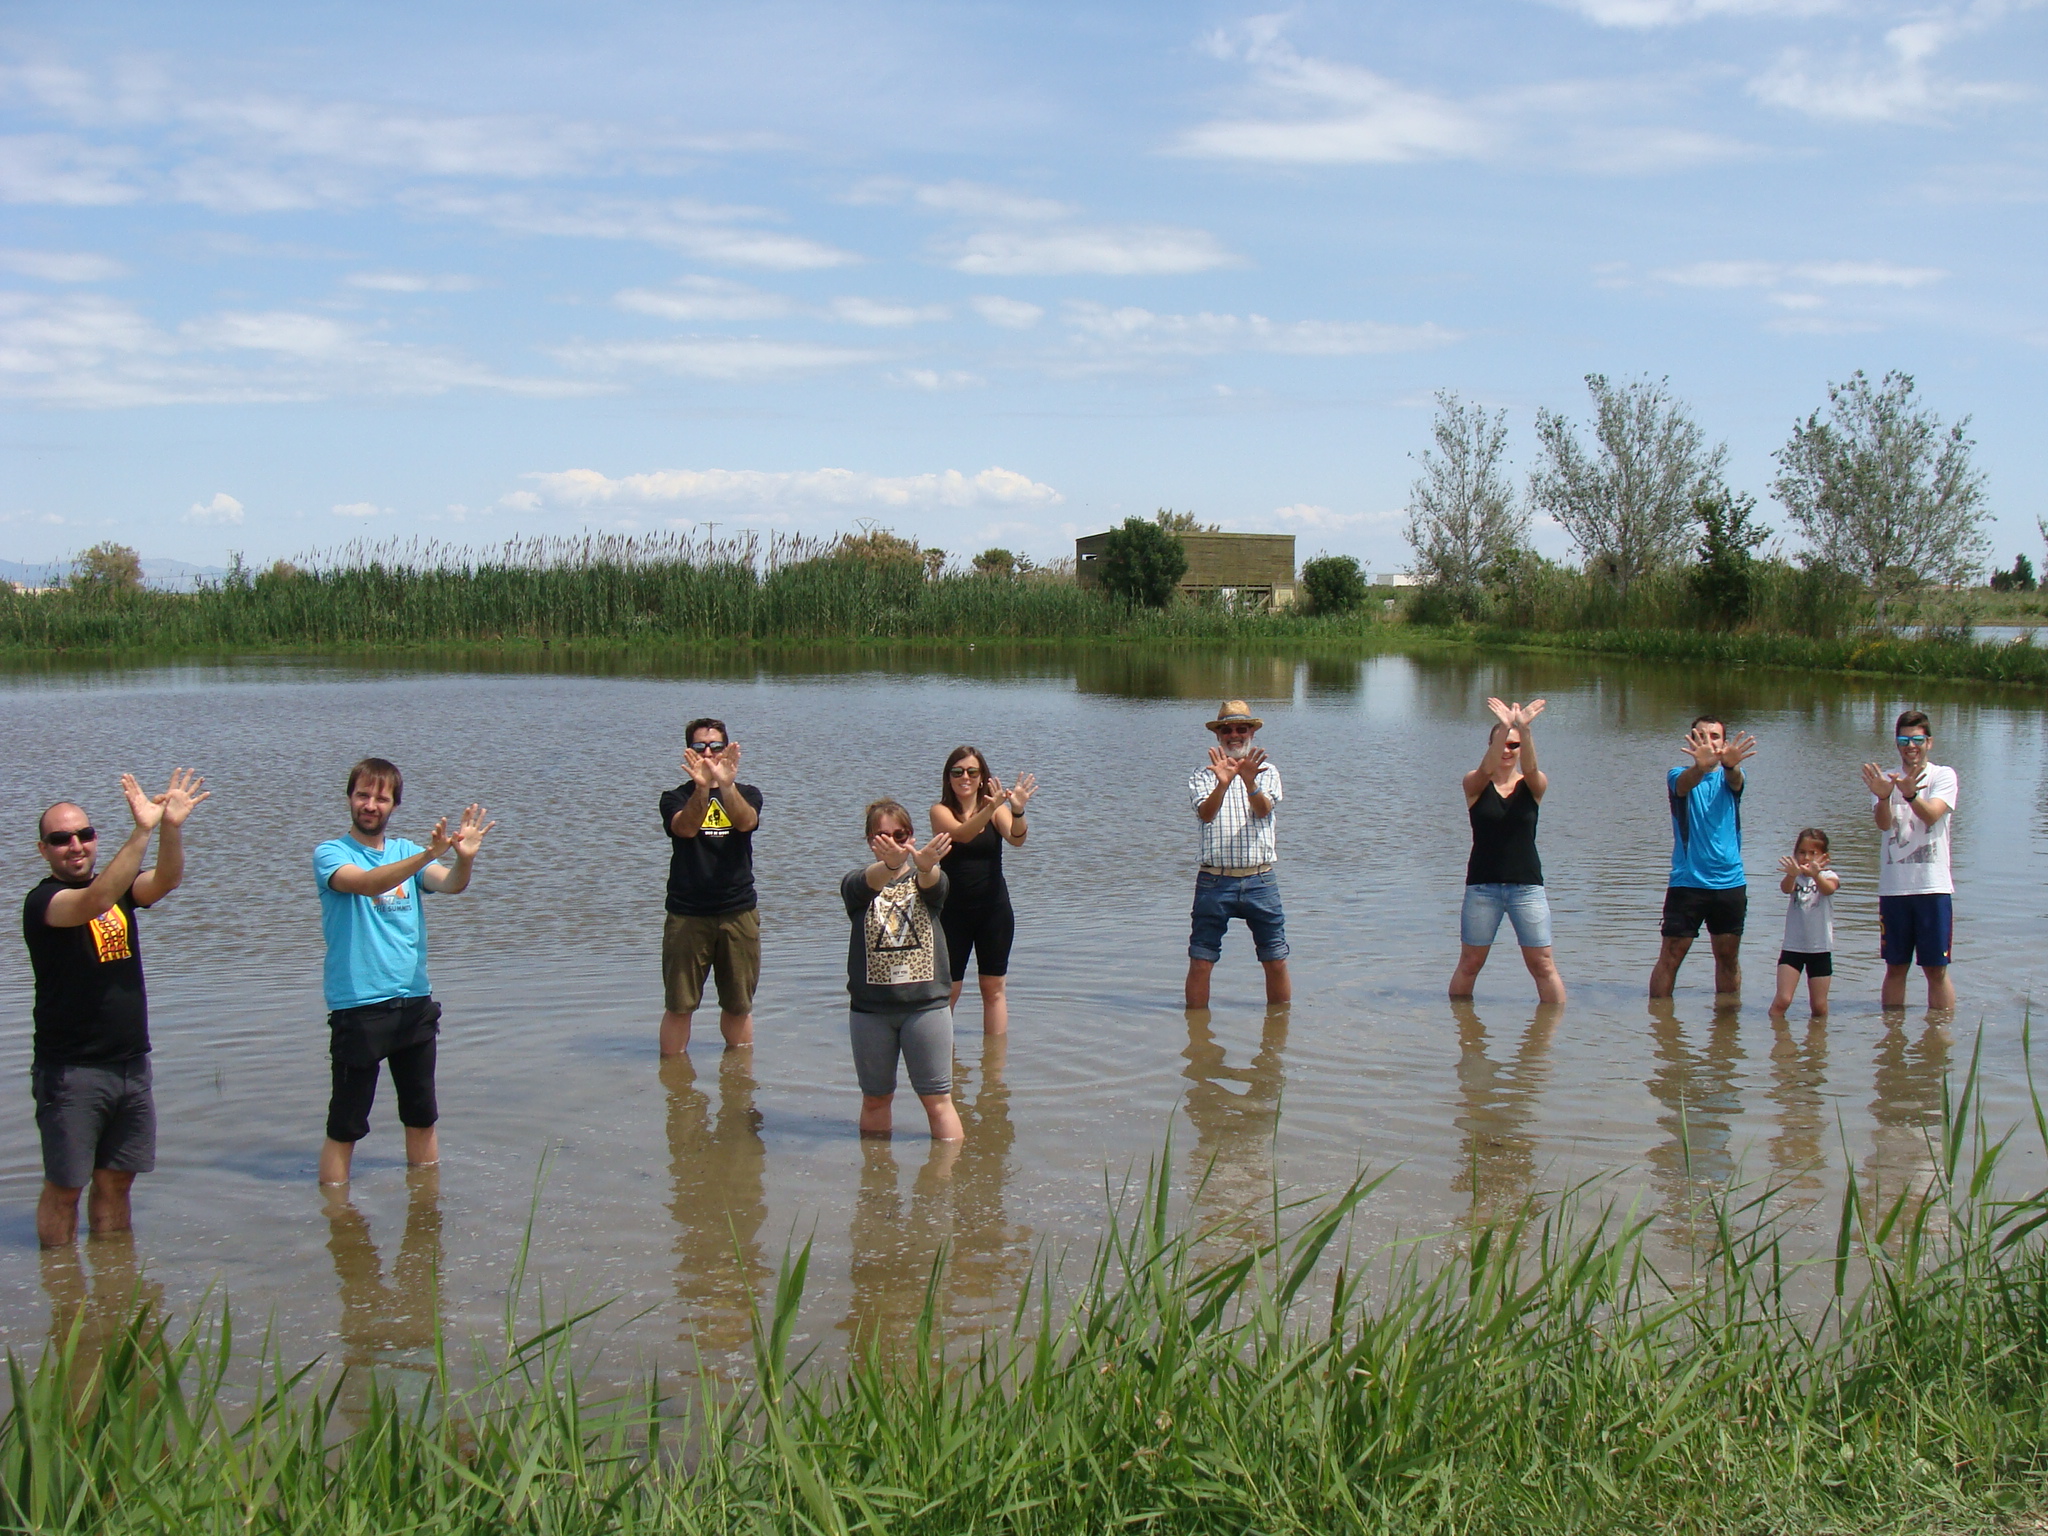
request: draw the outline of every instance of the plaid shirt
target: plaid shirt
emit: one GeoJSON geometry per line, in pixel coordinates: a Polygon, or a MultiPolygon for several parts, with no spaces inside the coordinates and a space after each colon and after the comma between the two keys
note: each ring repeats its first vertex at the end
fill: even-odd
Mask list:
{"type": "MultiPolygon", "coordinates": [[[[1241,777],[1233,780],[1213,820],[1201,824],[1201,864],[1218,868],[1242,868],[1276,861],[1274,816],[1270,813],[1263,817],[1252,817],[1247,787],[1241,777]]],[[[1197,811],[1215,790],[1218,780],[1213,770],[1205,766],[1192,775],[1188,783],[1191,805],[1197,811]]],[[[1255,788],[1276,805],[1282,798],[1282,781],[1276,768],[1269,762],[1260,769],[1255,780],[1255,788]]]]}

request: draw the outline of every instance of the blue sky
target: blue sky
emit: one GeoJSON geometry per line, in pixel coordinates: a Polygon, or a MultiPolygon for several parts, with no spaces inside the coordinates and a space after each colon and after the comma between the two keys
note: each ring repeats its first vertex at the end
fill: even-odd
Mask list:
{"type": "Polygon", "coordinates": [[[2048,317],[2042,296],[2048,8],[2018,3],[1897,4],[1788,0],[1520,0],[1423,6],[997,5],[73,4],[0,11],[0,556],[41,561],[112,536],[158,558],[267,560],[370,538],[468,543],[596,529],[827,532],[875,521],[962,555],[1000,543],[1044,558],[1126,514],[1168,505],[1392,568],[1405,562],[1401,511],[1440,388],[1508,409],[1519,476],[1526,474],[1539,404],[1583,416],[1585,373],[1664,376],[1729,450],[1732,482],[1766,500],[1773,451],[1834,378],[1904,368],[1943,417],[1973,416],[2003,558],[2040,551],[2048,317]]]}

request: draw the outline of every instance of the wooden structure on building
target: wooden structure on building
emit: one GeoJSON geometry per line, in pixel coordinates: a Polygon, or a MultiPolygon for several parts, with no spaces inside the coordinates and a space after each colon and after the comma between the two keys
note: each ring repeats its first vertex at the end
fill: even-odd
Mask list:
{"type": "MultiPolygon", "coordinates": [[[[1205,532],[1175,533],[1188,556],[1188,566],[1178,585],[1183,593],[1223,592],[1261,595],[1271,607],[1291,606],[1296,596],[1294,535],[1205,532]]],[[[1076,578],[1085,588],[1100,585],[1096,567],[1111,534],[1104,532],[1076,539],[1076,578]]]]}

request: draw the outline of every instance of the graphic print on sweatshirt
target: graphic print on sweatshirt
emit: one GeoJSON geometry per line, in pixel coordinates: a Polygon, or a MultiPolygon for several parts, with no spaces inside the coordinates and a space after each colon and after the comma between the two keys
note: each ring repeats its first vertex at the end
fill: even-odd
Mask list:
{"type": "Polygon", "coordinates": [[[867,954],[866,979],[870,985],[887,986],[932,981],[934,977],[933,919],[913,877],[896,881],[876,894],[865,913],[865,933],[867,954]]]}

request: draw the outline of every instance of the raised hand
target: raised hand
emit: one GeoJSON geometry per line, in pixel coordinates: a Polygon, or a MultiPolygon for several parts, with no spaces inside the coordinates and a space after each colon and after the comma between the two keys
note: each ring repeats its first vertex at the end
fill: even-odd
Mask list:
{"type": "Polygon", "coordinates": [[[1727,740],[1717,757],[1723,768],[1736,769],[1750,757],[1755,755],[1758,749],[1754,736],[1748,733],[1741,733],[1727,740]]]}
{"type": "Polygon", "coordinates": [[[878,832],[868,838],[868,844],[877,861],[893,872],[900,871],[912,852],[911,845],[907,843],[900,843],[885,833],[878,832]]]}
{"type": "Polygon", "coordinates": [[[680,767],[694,783],[708,790],[716,786],[714,775],[714,755],[699,752],[694,747],[686,747],[680,767]]]}
{"type": "Polygon", "coordinates": [[[430,832],[427,848],[430,858],[437,859],[451,850],[454,845],[454,839],[448,831],[447,819],[443,817],[438,821],[430,832]]]}
{"type": "Polygon", "coordinates": [[[1497,698],[1489,697],[1486,701],[1487,708],[1502,725],[1512,729],[1518,723],[1517,718],[1518,706],[1512,706],[1497,698]]]}
{"type": "Polygon", "coordinates": [[[1526,726],[1532,723],[1535,718],[1543,712],[1546,706],[1546,701],[1542,699],[1537,699],[1524,706],[1517,706],[1519,713],[1519,719],[1516,723],[1522,726],[1526,726]]]}
{"type": "Polygon", "coordinates": [[[1882,799],[1889,797],[1896,777],[1894,773],[1877,764],[1865,763],[1861,769],[1861,776],[1866,787],[1873,796],[1882,799]]]}
{"type": "Polygon", "coordinates": [[[1812,872],[1808,865],[1791,855],[1780,857],[1779,866],[1782,874],[1796,879],[1800,875],[1812,872]]]}
{"type": "Polygon", "coordinates": [[[734,783],[740,760],[740,748],[738,742],[730,742],[723,752],[710,756],[710,786],[720,789],[728,789],[734,783]]]}
{"type": "Polygon", "coordinates": [[[458,829],[452,840],[452,845],[458,858],[467,860],[475,858],[485,835],[496,825],[494,820],[487,821],[487,810],[479,804],[473,803],[463,813],[458,829]]]}
{"type": "Polygon", "coordinates": [[[999,778],[991,771],[984,774],[980,782],[978,792],[978,800],[984,804],[993,803],[1004,793],[999,778]]]}
{"type": "Polygon", "coordinates": [[[928,874],[936,867],[953,845],[950,833],[939,832],[923,848],[915,850],[913,857],[921,874],[928,874]]]}
{"type": "Polygon", "coordinates": [[[1702,773],[1710,771],[1720,762],[1722,749],[1715,747],[1711,738],[1703,729],[1695,727],[1685,739],[1684,750],[1693,759],[1695,767],[1702,773]]]}
{"type": "Polygon", "coordinates": [[[1238,775],[1246,782],[1248,787],[1254,785],[1259,771],[1267,764],[1267,756],[1263,749],[1252,747],[1237,762],[1238,775]]]}
{"type": "Polygon", "coordinates": [[[1218,747],[1212,746],[1209,750],[1209,765],[1223,787],[1227,787],[1239,772],[1239,760],[1232,759],[1218,747]]]}
{"type": "Polygon", "coordinates": [[[210,792],[202,791],[203,779],[192,770],[181,768],[174,771],[165,794],[154,797],[155,803],[162,807],[162,823],[173,828],[181,827],[199,802],[210,797],[210,792]]]}
{"type": "Polygon", "coordinates": [[[1008,792],[1009,806],[1013,814],[1022,814],[1037,790],[1037,782],[1034,774],[1026,773],[1008,792]]]}
{"type": "Polygon", "coordinates": [[[133,775],[125,773],[121,775],[121,786],[137,828],[147,831],[155,829],[165,816],[165,808],[162,802],[147,795],[133,775]]]}

